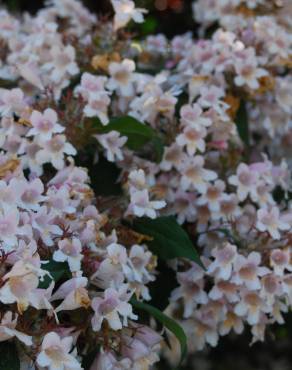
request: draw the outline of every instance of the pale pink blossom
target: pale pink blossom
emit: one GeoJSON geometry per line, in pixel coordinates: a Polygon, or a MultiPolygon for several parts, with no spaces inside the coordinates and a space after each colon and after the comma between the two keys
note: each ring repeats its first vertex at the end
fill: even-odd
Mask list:
{"type": "Polygon", "coordinates": [[[144,19],[143,13],[147,13],[147,10],[140,8],[135,8],[135,4],[134,1],[130,0],[111,0],[111,2],[113,6],[115,14],[114,19],[114,29],[117,30],[120,28],[125,27],[131,19],[135,22],[138,23],[143,23],[144,19]]]}
{"type": "Polygon", "coordinates": [[[126,325],[128,318],[135,320],[138,317],[132,313],[132,306],[128,302],[131,294],[127,293],[128,287],[127,285],[123,285],[117,290],[110,288],[106,289],[103,297],[97,297],[92,300],[92,307],[94,311],[94,315],[92,319],[92,327],[94,331],[99,331],[103,322],[105,319],[113,330],[118,330],[122,329],[123,325],[126,325]],[[124,320],[122,322],[120,317],[124,320]]]}
{"type": "Polygon", "coordinates": [[[73,341],[73,337],[66,337],[62,338],[55,332],[50,332],[44,336],[42,343],[40,352],[37,357],[37,364],[42,367],[46,368],[49,370],[61,369],[64,370],[82,370],[81,365],[76,358],[76,351],[72,351],[73,341]]]}
{"type": "Polygon", "coordinates": [[[270,210],[264,209],[259,209],[257,212],[257,221],[256,226],[259,231],[264,232],[268,232],[271,236],[273,239],[277,240],[281,238],[280,230],[281,231],[286,231],[291,229],[291,226],[287,223],[281,219],[279,208],[275,206],[276,207],[272,207],[270,210]]]}
{"type": "Polygon", "coordinates": [[[48,108],[42,113],[36,110],[31,113],[30,121],[33,127],[29,131],[26,136],[38,136],[41,140],[46,141],[51,139],[54,133],[59,133],[63,132],[65,128],[56,122],[58,120],[56,112],[52,109],[48,108]]]}
{"type": "Polygon", "coordinates": [[[114,130],[113,130],[109,132],[109,133],[96,135],[94,136],[106,151],[106,156],[109,162],[114,162],[116,158],[117,160],[121,160],[124,158],[123,153],[121,149],[125,144],[127,141],[127,137],[125,136],[121,136],[119,132],[114,130]]]}

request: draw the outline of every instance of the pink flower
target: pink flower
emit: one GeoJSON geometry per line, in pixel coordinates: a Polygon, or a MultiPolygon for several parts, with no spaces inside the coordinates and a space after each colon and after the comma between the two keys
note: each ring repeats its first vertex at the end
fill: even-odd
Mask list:
{"type": "Polygon", "coordinates": [[[165,201],[150,201],[149,198],[149,194],[146,188],[144,190],[132,192],[131,197],[131,202],[128,208],[128,209],[127,213],[137,215],[135,216],[141,217],[146,216],[153,219],[157,217],[156,209],[157,210],[158,210],[162,208],[166,205],[165,201]]]}
{"type": "Polygon", "coordinates": [[[106,151],[106,156],[108,160],[108,161],[113,162],[116,160],[121,160],[124,158],[121,149],[127,141],[127,137],[125,136],[121,136],[119,132],[114,130],[113,130],[109,132],[109,133],[97,135],[94,136],[106,151]]]}
{"type": "Polygon", "coordinates": [[[110,327],[114,330],[118,330],[122,329],[122,323],[120,317],[120,315],[123,319],[124,326],[127,324],[127,319],[130,318],[135,320],[138,317],[132,313],[132,306],[127,302],[131,296],[127,292],[128,286],[124,284],[117,290],[110,288],[106,289],[104,293],[104,298],[97,297],[92,300],[92,307],[94,311],[94,315],[92,319],[92,327],[94,331],[99,331],[104,320],[108,320],[107,321],[110,327]]]}
{"type": "Polygon", "coordinates": [[[113,6],[115,14],[114,19],[114,30],[118,30],[118,29],[126,26],[131,19],[132,19],[137,23],[143,23],[144,20],[143,13],[147,13],[147,10],[140,8],[135,8],[135,4],[134,1],[128,0],[111,0],[111,2],[113,6]]]}
{"type": "Polygon", "coordinates": [[[246,164],[242,163],[238,166],[238,167],[235,175],[230,176],[228,180],[229,183],[237,187],[237,194],[240,201],[242,201],[246,199],[249,194],[252,194],[257,183],[258,179],[257,173],[255,171],[251,171],[251,169],[246,164]]]}
{"type": "Polygon", "coordinates": [[[260,296],[259,292],[255,292],[246,290],[241,292],[241,298],[240,302],[235,305],[234,309],[234,313],[241,317],[246,317],[247,322],[251,325],[255,325],[260,322],[261,314],[265,312],[269,312],[270,308],[269,307],[260,296]]]}
{"type": "Polygon", "coordinates": [[[213,171],[203,168],[204,164],[204,158],[198,155],[194,157],[189,157],[182,165],[182,171],[181,186],[183,190],[194,189],[201,193],[205,193],[207,189],[207,185],[209,181],[213,181],[217,178],[217,174],[213,171]]]}
{"type": "Polygon", "coordinates": [[[193,156],[199,149],[200,153],[205,151],[205,143],[204,139],[207,134],[207,133],[206,129],[202,126],[203,127],[198,127],[198,126],[194,124],[190,124],[183,129],[183,133],[179,134],[176,139],[177,144],[183,147],[186,146],[188,155],[193,156]]]}
{"type": "Polygon", "coordinates": [[[213,275],[218,279],[228,280],[231,276],[234,264],[236,259],[238,255],[236,246],[228,243],[222,248],[214,248],[212,251],[212,255],[215,259],[208,267],[207,273],[213,275]]]}
{"type": "Polygon", "coordinates": [[[75,61],[75,50],[73,46],[69,45],[65,46],[61,45],[54,45],[51,49],[50,54],[51,52],[52,61],[45,64],[44,68],[51,71],[51,79],[56,83],[60,83],[63,78],[68,74],[69,76],[75,75],[80,71],[75,61]]]}
{"type": "Polygon", "coordinates": [[[20,115],[25,108],[26,106],[24,99],[24,94],[22,90],[18,88],[13,88],[15,89],[1,91],[0,96],[0,113],[1,115],[10,117],[13,116],[13,113],[20,115]]]}
{"type": "Polygon", "coordinates": [[[292,228],[291,227],[288,223],[284,222],[281,218],[279,210],[277,206],[273,207],[269,210],[265,209],[259,209],[257,212],[257,221],[256,225],[257,229],[261,231],[262,232],[268,232],[271,236],[273,239],[277,240],[281,238],[281,234],[280,234],[279,230],[282,231],[290,230],[292,228]]]}
{"type": "Polygon", "coordinates": [[[86,277],[75,277],[68,280],[60,286],[56,292],[52,296],[50,300],[53,301],[59,300],[63,300],[62,302],[55,310],[56,313],[64,310],[74,310],[78,308],[83,307],[88,308],[90,305],[90,299],[88,295],[87,287],[88,281],[86,277]]]}
{"type": "Polygon", "coordinates": [[[235,69],[237,74],[234,81],[237,86],[241,86],[246,85],[250,88],[253,89],[258,89],[260,85],[259,84],[258,80],[260,77],[267,76],[268,72],[264,69],[260,68],[257,68],[257,65],[256,60],[246,60],[242,62],[238,61],[235,65],[235,69]]]}
{"type": "Polygon", "coordinates": [[[275,249],[271,252],[270,257],[270,264],[273,269],[274,273],[279,276],[284,276],[285,274],[285,270],[292,272],[291,255],[291,253],[289,248],[284,248],[286,249],[275,249]]]}
{"type": "Polygon", "coordinates": [[[53,332],[48,332],[43,339],[41,347],[41,351],[38,355],[36,360],[38,365],[45,368],[49,370],[54,370],[58,369],[67,370],[83,370],[80,364],[75,357],[76,355],[76,351],[71,352],[72,349],[73,339],[72,337],[67,337],[61,338],[57,333],[53,332]]]}
{"type": "Polygon", "coordinates": [[[9,249],[17,244],[17,236],[16,236],[19,230],[18,226],[19,222],[19,214],[18,210],[11,208],[11,209],[4,212],[5,213],[0,213],[0,239],[4,244],[5,249],[9,249]]]}
{"type": "Polygon", "coordinates": [[[82,249],[81,242],[76,238],[72,238],[72,240],[68,239],[63,239],[58,242],[58,250],[54,252],[53,257],[54,260],[59,262],[63,262],[67,261],[70,269],[72,272],[79,271],[81,267],[81,261],[83,257],[81,253],[82,249]]]}
{"type": "Polygon", "coordinates": [[[41,196],[44,191],[44,186],[41,180],[37,178],[30,182],[28,182],[24,179],[22,180],[14,178],[10,181],[10,186],[16,196],[16,200],[15,201],[18,206],[19,207],[26,210],[31,210],[35,211],[39,210],[40,206],[40,202],[42,202],[47,199],[45,196],[41,196]]]}
{"type": "Polygon", "coordinates": [[[57,123],[57,114],[53,109],[47,108],[42,115],[42,113],[35,110],[31,113],[30,121],[33,127],[29,131],[26,136],[37,136],[41,140],[46,141],[51,139],[54,133],[59,133],[63,132],[65,128],[57,123]]]}
{"type": "Polygon", "coordinates": [[[132,60],[128,59],[124,59],[121,63],[114,62],[110,63],[109,68],[109,72],[111,77],[108,82],[107,87],[111,90],[118,90],[122,96],[128,97],[133,95],[134,91],[133,84],[133,73],[135,69],[135,64],[132,60]]]}
{"type": "Polygon", "coordinates": [[[43,149],[39,150],[36,154],[36,159],[39,164],[50,163],[57,169],[62,169],[64,166],[64,154],[71,155],[76,155],[76,150],[70,143],[66,142],[66,138],[65,135],[55,135],[48,141],[43,144],[43,149]]]}
{"type": "Polygon", "coordinates": [[[210,126],[212,123],[210,119],[203,117],[203,112],[201,108],[198,104],[193,104],[192,106],[190,105],[185,105],[181,108],[180,113],[181,119],[181,123],[183,126],[188,125],[194,125],[198,127],[198,128],[210,126]]]}
{"type": "Polygon", "coordinates": [[[236,284],[240,285],[244,284],[249,290],[253,290],[260,289],[261,285],[259,277],[261,277],[269,273],[270,271],[268,268],[259,266],[261,262],[261,255],[256,252],[251,252],[247,258],[241,255],[237,256],[234,266],[234,270],[235,272],[232,278],[232,282],[236,284]]]}

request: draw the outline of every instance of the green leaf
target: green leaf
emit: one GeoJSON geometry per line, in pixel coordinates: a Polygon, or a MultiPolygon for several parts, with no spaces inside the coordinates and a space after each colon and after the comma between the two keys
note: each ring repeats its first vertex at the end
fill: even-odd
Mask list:
{"type": "Polygon", "coordinates": [[[168,216],[164,217],[160,217],[155,219],[143,218],[134,220],[134,229],[143,234],[151,236],[154,239],[148,243],[149,248],[157,255],[161,258],[165,260],[181,257],[187,258],[195,262],[204,268],[199,256],[193,244],[188,235],[184,230],[177,222],[174,216],[168,216]]]}
{"type": "Polygon", "coordinates": [[[20,361],[17,353],[17,349],[15,343],[6,341],[0,343],[0,370],[19,370],[20,368],[20,361]]]}
{"type": "Polygon", "coordinates": [[[167,316],[158,309],[153,306],[146,303],[137,301],[136,299],[132,298],[131,300],[131,304],[136,308],[140,310],[146,311],[148,313],[158,321],[165,327],[175,335],[178,340],[180,344],[181,350],[181,361],[183,360],[187,352],[187,338],[185,333],[181,326],[174,320],[171,318],[167,316]]]}
{"type": "Polygon", "coordinates": [[[94,191],[97,196],[116,196],[122,194],[122,190],[120,182],[118,181],[120,174],[121,170],[115,165],[117,164],[107,161],[101,154],[97,163],[93,165],[87,166],[89,173],[90,178],[92,187],[94,191]]]}
{"type": "Polygon", "coordinates": [[[47,263],[43,263],[42,265],[42,269],[47,271],[50,273],[51,277],[47,275],[45,276],[44,280],[39,282],[39,288],[44,289],[48,288],[53,279],[56,283],[64,277],[68,278],[72,278],[71,273],[68,265],[67,262],[57,262],[53,260],[51,260],[47,263]]]}
{"type": "Polygon", "coordinates": [[[157,133],[151,127],[146,124],[140,122],[136,119],[130,116],[125,116],[111,119],[109,123],[104,127],[99,120],[95,118],[93,122],[95,127],[99,133],[107,133],[114,130],[119,132],[122,136],[126,136],[128,139],[125,145],[130,149],[135,151],[140,149],[146,144],[154,141],[155,146],[155,150],[160,153],[163,149],[162,143],[157,136],[157,133]]]}
{"type": "Polygon", "coordinates": [[[173,270],[168,266],[166,262],[161,259],[158,259],[158,264],[156,268],[158,272],[155,281],[151,282],[148,286],[150,293],[151,299],[150,304],[163,311],[169,304],[169,298],[172,292],[178,285],[177,279],[175,274],[173,270]],[[160,288],[163,287],[163,289],[160,288]]]}
{"type": "Polygon", "coordinates": [[[250,144],[249,131],[248,116],[245,102],[241,99],[240,105],[235,118],[235,121],[239,135],[241,139],[245,144],[247,147],[250,144]]]}

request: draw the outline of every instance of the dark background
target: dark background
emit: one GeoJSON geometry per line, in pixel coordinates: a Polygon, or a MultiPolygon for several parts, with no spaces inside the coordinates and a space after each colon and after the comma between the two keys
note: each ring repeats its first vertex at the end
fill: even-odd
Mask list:
{"type": "MultiPolygon", "coordinates": [[[[163,33],[169,37],[179,34],[181,34],[194,29],[195,26],[192,15],[192,0],[139,0],[135,2],[137,7],[144,7],[150,11],[146,17],[146,22],[142,27],[142,31],[144,34],[153,33],[163,33]]],[[[20,12],[27,11],[34,13],[44,5],[44,1],[40,0],[35,1],[27,0],[0,0],[0,4],[6,6],[12,11],[20,12]]],[[[112,8],[109,0],[83,0],[82,2],[93,12],[97,14],[108,15],[112,14],[112,8]]]]}

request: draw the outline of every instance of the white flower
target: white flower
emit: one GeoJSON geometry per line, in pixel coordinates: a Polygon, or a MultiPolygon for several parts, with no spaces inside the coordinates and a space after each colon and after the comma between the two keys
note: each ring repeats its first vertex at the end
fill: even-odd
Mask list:
{"type": "Polygon", "coordinates": [[[261,314],[264,312],[269,312],[269,307],[260,296],[258,292],[255,292],[246,290],[241,292],[241,298],[240,302],[235,305],[234,309],[234,313],[241,317],[246,317],[247,322],[251,325],[255,325],[260,322],[261,314]]]}
{"type": "Polygon", "coordinates": [[[253,193],[258,180],[258,176],[256,172],[251,170],[246,164],[242,163],[238,166],[236,174],[229,177],[228,182],[233,185],[237,187],[237,194],[240,201],[242,201],[246,199],[248,195],[253,193]]]}
{"type": "Polygon", "coordinates": [[[284,248],[286,249],[275,249],[271,252],[270,257],[270,264],[273,269],[274,273],[279,276],[284,276],[285,274],[285,270],[292,271],[291,257],[291,253],[289,248],[284,248]]]}
{"type": "Polygon", "coordinates": [[[261,262],[261,255],[257,252],[251,252],[247,258],[242,255],[238,255],[235,261],[234,266],[234,270],[235,272],[231,280],[233,282],[239,285],[244,285],[250,290],[255,290],[261,288],[261,283],[259,278],[269,273],[270,271],[268,268],[259,266],[261,262]]]}
{"type": "Polygon", "coordinates": [[[116,158],[116,160],[121,160],[124,158],[121,149],[127,141],[128,138],[125,136],[121,136],[119,132],[114,130],[113,130],[109,132],[109,133],[97,135],[94,136],[106,151],[106,156],[109,162],[114,162],[116,158]]]}
{"type": "Polygon", "coordinates": [[[74,356],[75,351],[71,352],[73,341],[73,337],[67,337],[61,338],[56,332],[50,332],[46,334],[42,342],[41,351],[38,355],[36,360],[38,365],[45,368],[49,370],[83,370],[80,364],[74,356]]]}
{"type": "Polygon", "coordinates": [[[33,111],[30,118],[30,121],[33,127],[29,131],[26,136],[38,136],[41,140],[45,141],[51,139],[53,133],[61,133],[66,129],[57,123],[57,115],[55,111],[49,108],[42,113],[38,111],[33,111]]]}
{"type": "Polygon", "coordinates": [[[59,83],[67,75],[74,75],[78,73],[79,69],[75,61],[75,50],[73,46],[69,45],[65,46],[61,45],[54,45],[50,51],[52,59],[52,62],[48,62],[48,63],[44,65],[44,68],[48,70],[52,70],[51,78],[55,83],[59,83]]]}
{"type": "Polygon", "coordinates": [[[194,155],[197,150],[201,152],[205,152],[205,141],[204,139],[207,134],[207,130],[203,126],[199,127],[195,124],[190,124],[184,128],[182,133],[177,136],[176,140],[177,144],[183,147],[186,146],[187,150],[187,152],[190,156],[194,155]]]}
{"type": "Polygon", "coordinates": [[[104,320],[108,320],[107,321],[110,327],[114,330],[120,330],[125,325],[127,325],[127,319],[130,318],[134,320],[138,317],[132,313],[132,306],[127,302],[132,294],[127,293],[128,287],[125,283],[117,290],[110,288],[106,289],[104,293],[104,298],[97,297],[92,300],[92,307],[94,311],[94,315],[92,319],[92,327],[94,331],[99,331],[104,320]],[[123,319],[123,325],[120,318],[120,317],[120,315],[123,319]]]}
{"type": "Polygon", "coordinates": [[[36,153],[36,159],[38,163],[42,164],[51,162],[53,166],[57,169],[62,169],[64,166],[64,154],[71,155],[76,155],[76,150],[71,144],[66,141],[65,135],[55,135],[50,140],[45,142],[43,145],[44,148],[40,150],[36,153]]]}
{"type": "Polygon", "coordinates": [[[125,26],[126,26],[131,19],[135,21],[137,23],[142,23],[144,20],[143,13],[147,13],[147,10],[140,8],[135,8],[135,4],[134,1],[128,0],[111,0],[115,13],[114,20],[114,29],[116,30],[125,26]]]}
{"type": "Polygon", "coordinates": [[[157,217],[156,209],[157,210],[158,210],[162,208],[166,205],[165,201],[150,201],[149,198],[149,194],[146,188],[145,190],[138,191],[134,191],[131,195],[131,202],[128,208],[128,212],[129,214],[133,214],[139,217],[147,216],[148,217],[153,219],[157,217]]]}
{"type": "Polygon", "coordinates": [[[228,280],[231,276],[234,264],[237,257],[237,250],[236,246],[228,243],[222,248],[214,248],[212,251],[212,255],[215,259],[208,267],[208,274],[214,275],[218,279],[228,280]]]}
{"type": "Polygon", "coordinates": [[[257,212],[257,221],[256,228],[262,232],[268,232],[271,236],[272,238],[276,240],[280,239],[281,235],[279,231],[280,230],[281,231],[290,230],[291,226],[287,223],[282,220],[281,221],[280,212],[277,206],[273,207],[269,210],[265,209],[259,209],[257,212]]]}
{"type": "Polygon", "coordinates": [[[204,164],[204,158],[198,155],[194,157],[189,157],[182,165],[182,171],[181,186],[183,190],[193,189],[197,190],[201,193],[205,193],[207,189],[208,183],[209,181],[213,181],[217,178],[217,174],[213,171],[203,168],[204,164]]]}
{"type": "Polygon", "coordinates": [[[265,69],[259,68],[258,69],[255,61],[251,60],[250,61],[238,62],[235,64],[235,68],[237,75],[234,80],[236,85],[238,86],[242,86],[246,84],[249,88],[254,89],[258,89],[260,85],[259,84],[258,79],[261,77],[266,76],[269,74],[268,73],[265,69]]]}
{"type": "Polygon", "coordinates": [[[128,59],[124,59],[121,63],[113,62],[109,64],[109,72],[111,77],[108,82],[107,87],[111,90],[118,90],[122,96],[128,97],[133,95],[134,92],[133,83],[134,78],[133,73],[135,69],[135,64],[132,60],[128,59]]]}
{"type": "Polygon", "coordinates": [[[59,262],[63,262],[67,261],[70,269],[72,272],[79,271],[81,267],[81,261],[83,257],[81,253],[82,249],[81,243],[79,239],[75,238],[71,240],[67,239],[63,239],[58,242],[58,250],[54,252],[53,257],[54,260],[59,262]]]}

